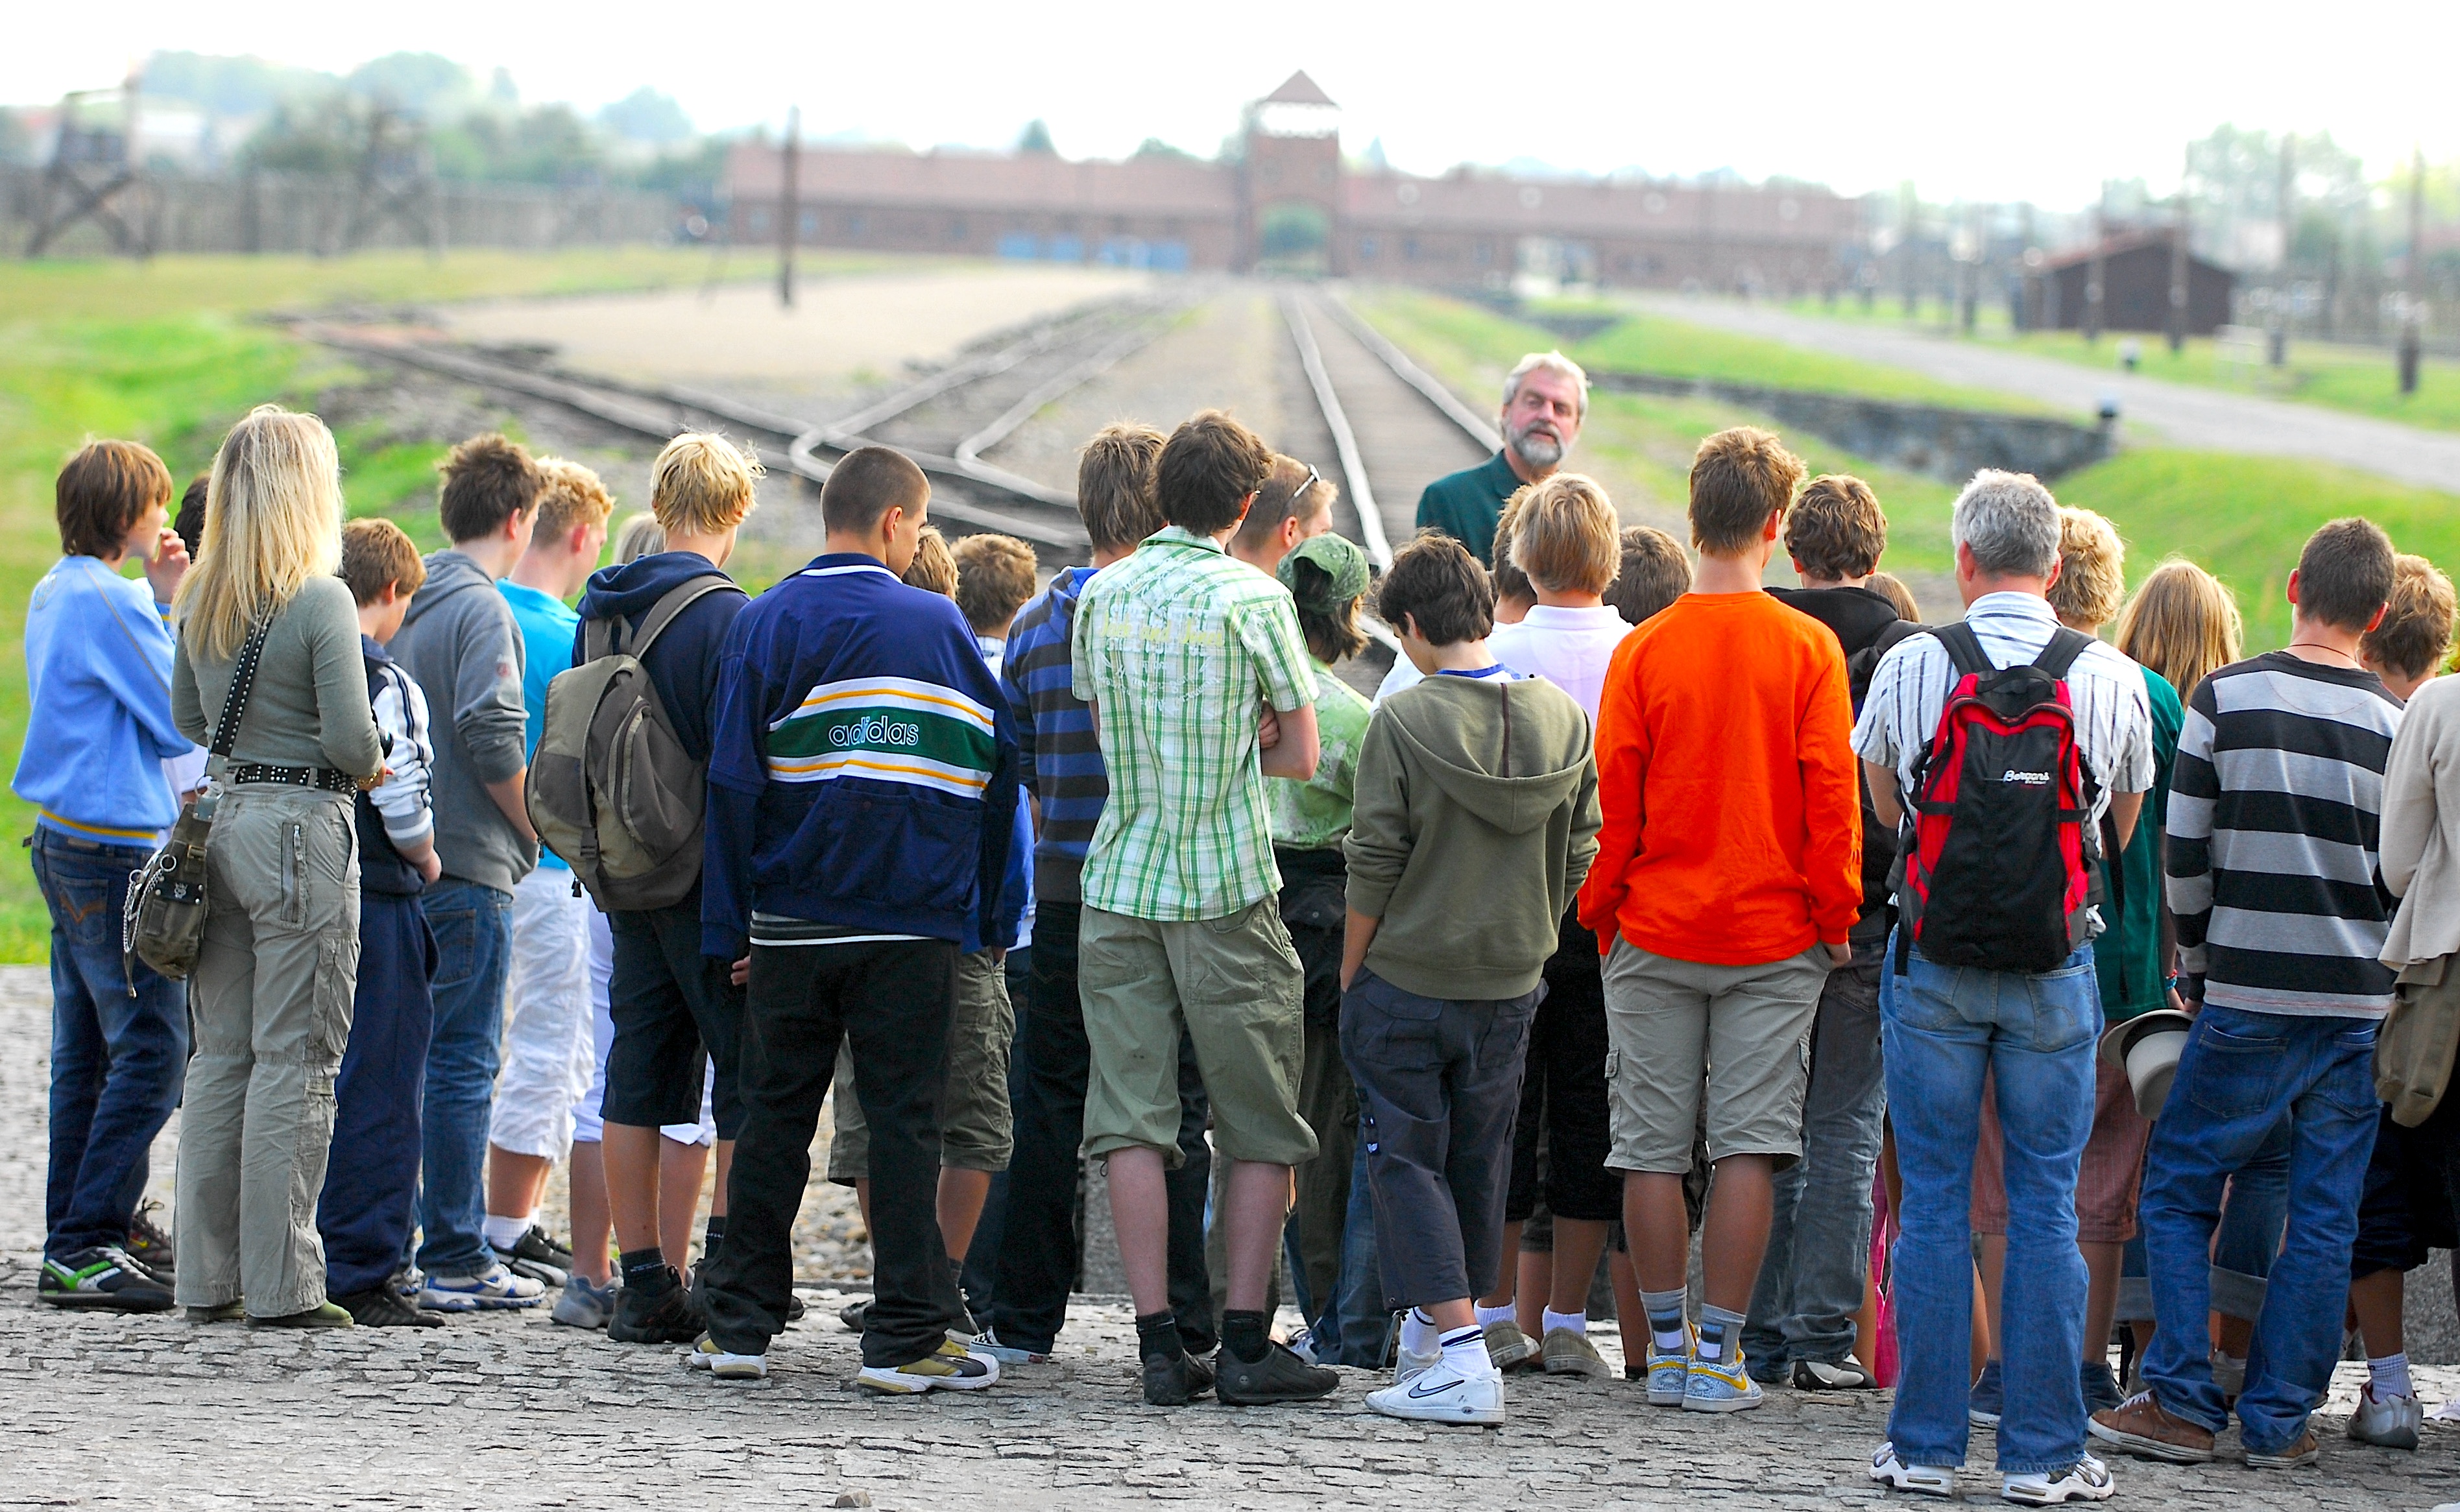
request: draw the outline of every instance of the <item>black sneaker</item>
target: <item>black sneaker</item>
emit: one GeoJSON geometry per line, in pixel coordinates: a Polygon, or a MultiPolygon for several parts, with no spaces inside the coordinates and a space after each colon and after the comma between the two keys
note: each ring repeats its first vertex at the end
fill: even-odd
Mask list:
{"type": "Polygon", "coordinates": [[[1209,1362],[1183,1352],[1174,1360],[1155,1354],[1142,1359],[1142,1384],[1146,1403],[1156,1406],[1183,1406],[1210,1393],[1215,1387],[1215,1371],[1209,1362]]]}
{"type": "Polygon", "coordinates": [[[44,1257],[37,1280],[37,1299],[55,1306],[137,1312],[167,1312],[173,1305],[173,1290],[117,1246],[94,1246],[62,1258],[44,1257]]]}
{"type": "Polygon", "coordinates": [[[866,1331],[868,1312],[872,1299],[866,1298],[861,1300],[845,1304],[838,1311],[839,1321],[850,1332],[860,1334],[866,1331]]]}
{"type": "Polygon", "coordinates": [[[700,1307],[670,1266],[667,1273],[674,1283],[652,1298],[629,1284],[617,1291],[615,1312],[607,1327],[608,1338],[621,1342],[660,1343],[693,1343],[706,1327],[700,1307]]]}
{"type": "Polygon", "coordinates": [[[167,1282],[174,1278],[176,1266],[172,1236],[155,1222],[153,1215],[161,1210],[159,1203],[149,1201],[140,1206],[132,1218],[125,1251],[157,1277],[167,1282]]]}
{"type": "Polygon", "coordinates": [[[388,1286],[380,1285],[364,1291],[332,1297],[329,1299],[349,1312],[356,1325],[363,1327],[406,1327],[441,1328],[448,1322],[445,1314],[436,1311],[417,1308],[388,1286]]]}
{"type": "Polygon", "coordinates": [[[507,1268],[517,1274],[529,1276],[545,1286],[559,1288],[564,1285],[574,1264],[572,1251],[533,1224],[516,1242],[510,1252],[500,1256],[507,1268]]]}
{"type": "Polygon", "coordinates": [[[1217,1356],[1219,1399],[1225,1405],[1266,1405],[1320,1399],[1339,1389],[1339,1373],[1330,1367],[1309,1366],[1281,1343],[1272,1342],[1262,1359],[1253,1363],[1242,1361],[1225,1347],[1217,1356]]]}

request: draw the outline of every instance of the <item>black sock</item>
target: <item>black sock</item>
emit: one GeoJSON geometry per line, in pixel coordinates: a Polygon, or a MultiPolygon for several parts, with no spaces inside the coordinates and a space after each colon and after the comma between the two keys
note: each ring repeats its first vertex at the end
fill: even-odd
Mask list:
{"type": "Polygon", "coordinates": [[[727,1230],[727,1217],[722,1214],[713,1214],[706,1222],[702,1257],[705,1262],[716,1254],[727,1230]]]}
{"type": "Polygon", "coordinates": [[[1174,1361],[1185,1353],[1175,1314],[1167,1310],[1151,1314],[1140,1315],[1135,1319],[1140,1356],[1174,1361]]]}
{"type": "Polygon", "coordinates": [[[643,1250],[620,1252],[619,1264],[624,1286],[628,1289],[637,1289],[646,1296],[657,1296],[674,1286],[673,1273],[658,1247],[653,1246],[643,1250]]]}
{"type": "Polygon", "coordinates": [[[1270,1341],[1266,1330],[1265,1314],[1260,1310],[1225,1310],[1222,1314],[1221,1329],[1223,1347],[1241,1362],[1252,1364],[1262,1361],[1267,1354],[1270,1341]]]}

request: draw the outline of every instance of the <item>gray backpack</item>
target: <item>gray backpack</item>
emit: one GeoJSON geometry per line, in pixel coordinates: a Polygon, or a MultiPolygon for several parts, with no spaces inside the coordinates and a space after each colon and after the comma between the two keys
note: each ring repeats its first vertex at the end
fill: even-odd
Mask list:
{"type": "Polygon", "coordinates": [[[641,659],[684,609],[710,592],[741,591],[729,578],[713,572],[669,589],[652,607],[636,633],[627,636],[622,617],[583,621],[582,662],[555,676],[548,684],[542,732],[529,769],[525,808],[543,845],[565,861],[602,911],[637,911],[670,906],[688,894],[700,873],[706,790],[705,765],[686,754],[641,659]]]}

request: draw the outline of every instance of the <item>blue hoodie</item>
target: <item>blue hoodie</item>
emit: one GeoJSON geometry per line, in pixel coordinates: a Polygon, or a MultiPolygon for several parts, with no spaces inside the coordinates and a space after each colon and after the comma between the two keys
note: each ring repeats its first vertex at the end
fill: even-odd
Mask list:
{"type": "Polygon", "coordinates": [[[160,763],[195,748],[173,723],[169,689],[175,641],[146,582],[120,578],[94,556],[71,555],[54,565],[32,589],[24,634],[30,704],[26,735],[12,787],[18,796],[38,806],[37,824],[82,838],[129,847],[147,847],[179,814],[160,763]]]}
{"type": "MultiPolygon", "coordinates": [[[[730,628],[748,601],[741,592],[717,591],[695,599],[662,634],[642,662],[685,752],[696,761],[708,761],[711,750],[710,730],[716,705],[719,661],[730,628]]],[[[707,557],[689,552],[661,552],[602,569],[591,576],[576,610],[583,623],[573,641],[572,662],[577,666],[586,652],[587,620],[622,616],[629,633],[637,633],[642,620],[667,592],[693,578],[719,573],[707,557]]]]}
{"type": "Polygon", "coordinates": [[[1017,747],[1012,722],[969,628],[951,599],[901,583],[875,557],[829,553],[768,590],[737,618],[726,640],[712,736],[703,883],[703,952],[726,959],[741,956],[754,913],[825,925],[946,939],[968,951],[1011,944],[1014,914],[1001,908],[1017,795],[1017,747]]]}

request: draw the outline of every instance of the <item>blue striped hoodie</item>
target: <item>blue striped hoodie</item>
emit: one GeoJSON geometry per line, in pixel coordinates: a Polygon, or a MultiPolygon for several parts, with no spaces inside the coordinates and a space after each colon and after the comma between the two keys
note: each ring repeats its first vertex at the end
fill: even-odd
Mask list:
{"type": "Polygon", "coordinates": [[[874,557],[828,553],[762,594],[734,620],[720,658],[711,741],[703,894],[703,952],[726,959],[742,955],[753,912],[827,925],[949,939],[969,950],[1011,943],[1014,913],[1001,906],[1017,791],[1017,746],[1000,690],[953,600],[902,584],[874,557]]]}
{"type": "Polygon", "coordinates": [[[1090,707],[1073,695],[1071,682],[1071,626],[1079,598],[1095,568],[1062,569],[1044,593],[1016,615],[1002,662],[1001,686],[1023,739],[1021,780],[1041,805],[1042,833],[1035,849],[1034,888],[1037,900],[1075,902],[1081,899],[1080,877],[1094,830],[1108,799],[1107,773],[1090,707]]]}

